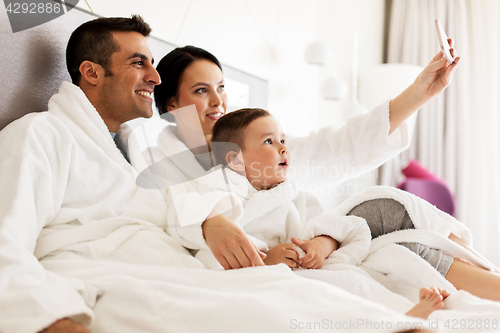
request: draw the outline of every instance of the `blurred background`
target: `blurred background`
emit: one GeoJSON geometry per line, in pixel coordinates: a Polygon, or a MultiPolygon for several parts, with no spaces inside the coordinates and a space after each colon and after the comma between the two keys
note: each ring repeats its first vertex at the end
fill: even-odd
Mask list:
{"type": "MultiPolygon", "coordinates": [[[[454,39],[456,50],[462,59],[452,83],[445,92],[421,109],[411,122],[414,132],[410,149],[377,170],[321,194],[327,209],[333,209],[339,202],[371,185],[380,184],[395,186],[406,180],[401,172],[412,160],[417,161],[420,168],[445,185],[453,200],[455,216],[470,228],[475,239],[474,248],[500,267],[500,129],[500,21],[500,3],[496,0],[145,0],[88,0],[79,2],[78,7],[101,16],[127,16],[140,13],[153,29],[153,36],[178,46],[193,45],[204,48],[213,53],[224,64],[267,82],[266,108],[277,117],[288,135],[304,135],[325,125],[342,126],[347,119],[395,96],[413,81],[422,67],[426,65],[439,50],[434,23],[435,18],[440,20],[449,37],[454,39]]],[[[227,81],[228,97],[244,107],[248,87],[227,81]]],[[[0,34],[8,29],[3,23],[0,34]]]]}

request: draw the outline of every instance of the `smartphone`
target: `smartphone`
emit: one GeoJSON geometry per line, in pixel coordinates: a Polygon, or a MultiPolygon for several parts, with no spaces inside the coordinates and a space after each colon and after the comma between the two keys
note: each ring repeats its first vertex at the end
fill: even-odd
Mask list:
{"type": "Polygon", "coordinates": [[[448,42],[448,38],[446,34],[439,21],[435,19],[435,24],[439,43],[442,51],[449,64],[453,64],[454,60],[451,54],[450,47],[448,42]]]}

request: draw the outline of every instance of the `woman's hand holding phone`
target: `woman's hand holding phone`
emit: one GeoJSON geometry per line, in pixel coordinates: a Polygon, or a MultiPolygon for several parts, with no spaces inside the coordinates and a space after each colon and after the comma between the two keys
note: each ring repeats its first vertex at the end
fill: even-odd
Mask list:
{"type": "Polygon", "coordinates": [[[450,41],[440,23],[438,20],[435,20],[436,31],[437,33],[438,39],[440,46],[442,52],[449,64],[453,64],[454,60],[454,55],[451,53],[454,52],[450,41]]]}

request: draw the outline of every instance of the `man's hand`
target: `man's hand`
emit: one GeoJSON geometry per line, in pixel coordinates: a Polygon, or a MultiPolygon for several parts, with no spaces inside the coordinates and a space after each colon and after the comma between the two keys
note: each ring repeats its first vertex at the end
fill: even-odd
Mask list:
{"type": "Polygon", "coordinates": [[[242,229],[238,227],[235,223],[222,214],[219,214],[204,221],[202,225],[203,234],[207,244],[215,257],[222,266],[226,269],[231,269],[255,266],[265,266],[262,260],[266,255],[258,250],[255,245],[251,242],[242,229]]]}
{"type": "Polygon", "coordinates": [[[265,265],[275,265],[280,263],[284,263],[291,268],[298,268],[300,265],[298,255],[293,244],[289,243],[280,244],[272,248],[267,252],[267,256],[264,260],[265,265]]]}
{"type": "Polygon", "coordinates": [[[64,319],[59,320],[47,328],[39,332],[40,333],[91,333],[87,328],[69,319],[66,318],[64,319]]]}
{"type": "Polygon", "coordinates": [[[293,237],[291,239],[292,243],[300,247],[306,254],[304,257],[300,258],[300,265],[305,268],[312,269],[319,269],[323,267],[325,259],[335,250],[338,248],[338,242],[332,238],[328,236],[318,236],[310,240],[305,240],[297,239],[293,237]]]}

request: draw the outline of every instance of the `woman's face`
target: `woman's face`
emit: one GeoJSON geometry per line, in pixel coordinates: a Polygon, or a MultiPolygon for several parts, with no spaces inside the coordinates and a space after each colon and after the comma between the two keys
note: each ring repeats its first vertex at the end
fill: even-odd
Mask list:
{"type": "MultiPolygon", "coordinates": [[[[201,124],[204,135],[211,135],[213,126],[216,121],[225,114],[227,106],[227,97],[224,88],[224,78],[221,70],[217,65],[207,60],[196,60],[186,68],[181,78],[178,94],[167,106],[168,111],[170,111],[194,104],[196,108],[199,120],[201,124]]],[[[175,113],[173,117],[178,117],[175,113]]],[[[178,127],[181,122],[177,122],[178,127]]]]}

